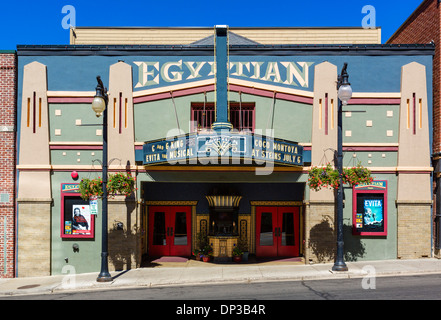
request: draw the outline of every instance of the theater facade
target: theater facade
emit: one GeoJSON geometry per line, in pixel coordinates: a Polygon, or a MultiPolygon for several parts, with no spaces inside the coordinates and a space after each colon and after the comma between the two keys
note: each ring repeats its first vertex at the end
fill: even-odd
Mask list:
{"type": "Polygon", "coordinates": [[[71,267],[78,273],[100,271],[102,229],[101,199],[91,201],[80,198],[80,180],[100,178],[103,143],[102,117],[98,119],[91,107],[98,75],[108,90],[108,161],[110,173],[128,173],[136,179],[136,187],[129,196],[117,195],[108,199],[109,262],[111,271],[139,267],[144,259],[160,256],[192,257],[204,237],[212,250],[212,263],[231,261],[234,248],[244,243],[254,259],[296,257],[309,264],[334,261],[336,245],[335,195],[332,189],[310,190],[307,179],[311,168],[333,165],[337,143],[338,100],[336,82],[345,62],[354,94],[343,111],[343,163],[346,168],[360,164],[372,171],[372,184],[344,187],[344,227],[345,257],[346,261],[431,257],[432,196],[431,137],[432,129],[432,45],[265,45],[253,43],[219,26],[203,44],[173,45],[107,45],[19,46],[17,50],[18,63],[17,180],[17,276],[61,274],[71,267]],[[372,229],[365,216],[369,210],[378,216],[372,229]],[[81,229],[74,226],[78,212],[83,216],[81,229]]]}

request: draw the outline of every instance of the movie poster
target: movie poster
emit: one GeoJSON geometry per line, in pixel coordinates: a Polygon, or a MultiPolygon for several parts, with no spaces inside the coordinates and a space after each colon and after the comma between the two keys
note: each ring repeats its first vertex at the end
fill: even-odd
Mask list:
{"type": "Polygon", "coordinates": [[[62,187],[62,204],[61,217],[60,234],[61,238],[94,238],[95,231],[94,222],[95,217],[92,212],[90,204],[88,200],[83,200],[78,193],[77,184],[64,184],[62,187]]]}
{"type": "Polygon", "coordinates": [[[384,197],[379,195],[373,196],[364,195],[359,195],[357,201],[357,212],[355,218],[355,225],[358,232],[379,233],[384,233],[384,197]]]}
{"type": "Polygon", "coordinates": [[[73,213],[71,226],[72,234],[76,234],[89,235],[91,232],[91,218],[89,205],[73,205],[72,210],[73,213]]]}

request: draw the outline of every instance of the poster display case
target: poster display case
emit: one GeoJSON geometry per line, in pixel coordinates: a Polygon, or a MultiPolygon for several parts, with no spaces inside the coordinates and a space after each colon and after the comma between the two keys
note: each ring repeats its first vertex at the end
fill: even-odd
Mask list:
{"type": "Polygon", "coordinates": [[[374,181],[368,185],[359,185],[354,187],[353,192],[353,234],[363,236],[387,236],[387,181],[374,181]]]}
{"type": "Polygon", "coordinates": [[[61,217],[60,234],[61,238],[94,238],[95,229],[94,224],[94,216],[91,211],[91,207],[89,201],[81,199],[78,189],[78,184],[61,184],[61,217]]]}

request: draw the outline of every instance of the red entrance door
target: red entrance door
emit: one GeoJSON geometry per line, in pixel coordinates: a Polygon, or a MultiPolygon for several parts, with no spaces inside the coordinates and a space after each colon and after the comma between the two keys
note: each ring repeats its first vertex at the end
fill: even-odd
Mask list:
{"type": "Polygon", "coordinates": [[[300,241],[299,234],[299,207],[256,207],[256,255],[263,257],[275,257],[279,256],[286,257],[295,257],[299,256],[300,241]]]}
{"type": "Polygon", "coordinates": [[[149,208],[149,256],[191,256],[191,207],[179,206],[153,206],[149,208]]]}

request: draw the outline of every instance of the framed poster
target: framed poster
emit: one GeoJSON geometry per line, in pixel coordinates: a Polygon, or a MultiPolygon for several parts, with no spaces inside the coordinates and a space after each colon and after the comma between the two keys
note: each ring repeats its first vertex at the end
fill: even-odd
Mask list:
{"type": "Polygon", "coordinates": [[[60,232],[62,238],[94,238],[94,217],[91,213],[89,201],[83,200],[78,193],[78,185],[75,189],[75,184],[62,184],[61,201],[61,219],[60,232]]]}
{"type": "Polygon", "coordinates": [[[368,185],[363,185],[355,186],[353,192],[353,235],[370,236],[387,236],[387,181],[375,181],[368,185]]]}

